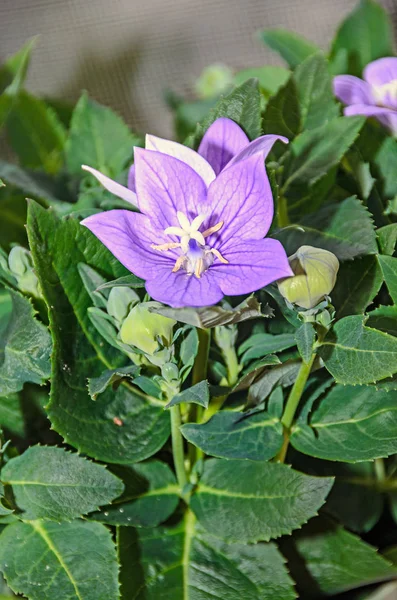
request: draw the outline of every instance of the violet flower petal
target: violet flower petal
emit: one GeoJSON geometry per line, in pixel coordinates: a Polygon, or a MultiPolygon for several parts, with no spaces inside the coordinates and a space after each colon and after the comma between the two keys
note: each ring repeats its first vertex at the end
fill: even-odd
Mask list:
{"type": "Polygon", "coordinates": [[[394,134],[397,133],[397,111],[392,109],[376,106],[372,106],[356,104],[356,105],[349,106],[344,109],[345,116],[349,116],[362,115],[369,117],[374,117],[378,119],[382,124],[390,129],[394,134]]]}
{"type": "Polygon", "coordinates": [[[239,295],[253,292],[281,278],[293,275],[285,250],[278,240],[268,238],[260,240],[250,240],[238,241],[234,244],[229,246],[228,250],[222,255],[228,260],[230,264],[223,264],[219,261],[215,261],[211,267],[211,272],[215,273],[217,283],[225,295],[239,295]]]}
{"type": "Polygon", "coordinates": [[[241,151],[230,160],[226,167],[228,168],[234,164],[249,157],[260,153],[265,161],[274,144],[278,140],[288,145],[289,141],[286,137],[278,135],[271,135],[263,135],[250,143],[241,151]]]}
{"type": "Polygon", "coordinates": [[[143,215],[126,210],[116,209],[89,216],[80,223],[88,228],[110,251],[127,269],[139,277],[145,279],[157,277],[158,269],[163,267],[171,272],[178,254],[175,250],[162,253],[151,248],[151,244],[165,243],[170,240],[154,231],[149,218],[143,215]]]}
{"type": "Polygon", "coordinates": [[[148,134],[146,137],[146,142],[145,146],[147,150],[156,151],[178,159],[187,164],[200,175],[207,186],[215,179],[215,172],[209,163],[199,154],[193,150],[179,143],[159,138],[148,134]]]}
{"type": "MultiPolygon", "coordinates": [[[[181,211],[191,220],[204,211],[207,189],[203,180],[191,167],[178,159],[161,153],[139,148],[135,148],[135,157],[136,187],[140,211],[150,217],[154,225],[159,231],[163,231],[170,226],[180,227],[177,217],[177,211],[181,211]]],[[[172,241],[168,236],[168,242],[172,241]]]]}
{"type": "Polygon", "coordinates": [[[223,220],[224,225],[220,230],[207,238],[207,243],[211,246],[220,249],[230,240],[231,245],[240,239],[260,239],[265,236],[272,222],[274,208],[271,189],[266,172],[262,155],[255,155],[245,160],[239,162],[223,171],[211,185],[208,191],[208,210],[211,215],[207,228],[211,227],[223,220]]]}
{"type": "Polygon", "coordinates": [[[370,85],[377,86],[383,85],[397,79],[397,57],[388,57],[384,58],[381,58],[370,63],[364,68],[363,77],[370,85]]]}
{"type": "Polygon", "coordinates": [[[371,87],[368,83],[357,77],[349,75],[340,75],[333,78],[333,87],[334,95],[342,102],[347,105],[356,104],[374,104],[375,100],[372,92],[371,87]]]}
{"type": "Polygon", "coordinates": [[[229,161],[245,147],[249,144],[249,139],[240,126],[230,119],[221,117],[217,119],[208,129],[204,135],[198,149],[198,153],[207,160],[214,170],[217,176],[229,161]]]}
{"type": "Polygon", "coordinates": [[[137,208],[138,204],[137,196],[134,191],[120,184],[106,176],[97,170],[91,167],[82,164],[82,169],[92,174],[108,191],[117,196],[128,202],[137,208]]]}
{"type": "Polygon", "coordinates": [[[127,185],[129,189],[136,193],[135,178],[135,166],[136,165],[132,164],[129,170],[128,177],[128,181],[127,185]]]}
{"type": "Polygon", "coordinates": [[[154,299],[169,305],[174,308],[187,307],[185,306],[196,307],[207,306],[215,304],[221,300],[224,294],[222,292],[211,269],[207,270],[199,279],[193,275],[189,275],[183,270],[173,273],[171,269],[164,265],[159,265],[155,277],[146,282],[146,289],[149,295],[154,299]]]}

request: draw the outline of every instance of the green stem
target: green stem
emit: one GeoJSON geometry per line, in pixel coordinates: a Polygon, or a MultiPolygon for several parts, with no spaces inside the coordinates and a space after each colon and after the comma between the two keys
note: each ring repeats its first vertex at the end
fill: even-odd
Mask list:
{"type": "Polygon", "coordinates": [[[280,195],[278,199],[278,207],[277,213],[278,227],[280,228],[287,227],[290,223],[288,212],[288,208],[287,201],[284,195],[280,194],[280,195]]]}
{"type": "Polygon", "coordinates": [[[386,473],[385,466],[383,458],[376,458],[374,462],[375,473],[378,483],[382,485],[385,482],[386,478],[386,473]]]}
{"type": "Polygon", "coordinates": [[[192,378],[192,386],[207,378],[207,367],[210,345],[211,333],[210,329],[197,329],[199,342],[198,353],[196,357],[193,369],[192,378]]]}
{"type": "Polygon", "coordinates": [[[294,418],[297,409],[303,392],[308,378],[310,374],[316,355],[313,353],[308,363],[302,362],[301,366],[294,384],[291,390],[281,419],[284,429],[284,443],[279,453],[276,458],[276,461],[284,463],[289,444],[290,431],[294,418]]]}
{"type": "Polygon", "coordinates": [[[172,446],[173,460],[178,483],[182,492],[188,481],[184,461],[184,453],[183,438],[180,431],[181,421],[180,405],[175,405],[170,408],[171,428],[172,446]]]}

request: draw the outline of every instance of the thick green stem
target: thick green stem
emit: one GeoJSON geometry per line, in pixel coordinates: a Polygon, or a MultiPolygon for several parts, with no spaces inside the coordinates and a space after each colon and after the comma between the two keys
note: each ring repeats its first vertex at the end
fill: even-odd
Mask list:
{"type": "Polygon", "coordinates": [[[295,413],[297,409],[314,361],[315,359],[315,354],[313,353],[309,363],[302,362],[297,378],[292,388],[287,401],[281,421],[284,428],[284,443],[279,453],[276,458],[276,461],[280,462],[284,462],[289,444],[290,430],[294,419],[295,413]]]}
{"type": "Polygon", "coordinates": [[[288,212],[288,208],[287,201],[284,195],[280,194],[278,201],[277,219],[279,228],[287,227],[290,224],[288,212]]]}
{"type": "Polygon", "coordinates": [[[194,385],[207,378],[207,368],[210,345],[211,335],[210,329],[197,329],[199,341],[198,353],[196,357],[193,369],[192,378],[192,384],[194,385]]]}
{"type": "Polygon", "coordinates": [[[374,465],[376,477],[377,480],[380,485],[384,484],[384,483],[386,479],[386,471],[384,462],[383,458],[378,458],[374,460],[374,465]]]}
{"type": "Polygon", "coordinates": [[[172,445],[172,450],[175,469],[178,483],[182,492],[188,481],[185,467],[183,439],[181,432],[180,433],[181,420],[180,405],[175,405],[170,408],[172,445]]]}

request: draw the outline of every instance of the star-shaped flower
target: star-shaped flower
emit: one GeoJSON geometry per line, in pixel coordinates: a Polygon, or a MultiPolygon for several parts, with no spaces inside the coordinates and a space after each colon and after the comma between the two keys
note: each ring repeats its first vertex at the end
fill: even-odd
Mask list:
{"type": "Polygon", "coordinates": [[[156,300],[174,307],[215,305],[224,295],[238,295],[250,293],[278,279],[292,275],[285,251],[278,240],[264,238],[271,224],[273,216],[273,198],[263,161],[277,139],[287,143],[286,138],[274,135],[263,136],[251,143],[240,127],[230,119],[220,118],[208,129],[197,152],[180,144],[147,135],[145,149],[135,148],[135,165],[130,169],[128,189],[89,167],[83,167],[94,175],[108,190],[138,207],[141,213],[124,210],[113,210],[88,217],[81,223],[89,228],[127,269],[145,280],[148,294],[156,300]]]}

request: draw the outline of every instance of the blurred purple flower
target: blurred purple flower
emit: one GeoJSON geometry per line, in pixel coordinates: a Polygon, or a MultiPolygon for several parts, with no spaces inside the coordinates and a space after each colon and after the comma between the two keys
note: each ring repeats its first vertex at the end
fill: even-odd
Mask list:
{"type": "Polygon", "coordinates": [[[394,134],[397,134],[397,57],[388,57],[376,60],[366,66],[363,72],[363,79],[349,75],[339,75],[334,78],[333,85],[335,96],[346,105],[344,112],[345,116],[358,115],[363,115],[376,118],[394,134]]]}
{"type": "Polygon", "coordinates": [[[215,304],[225,295],[238,295],[252,292],[278,279],[292,275],[285,251],[278,240],[264,238],[271,224],[273,216],[273,198],[264,165],[264,160],[277,139],[288,143],[286,138],[274,135],[263,136],[251,143],[240,127],[230,119],[220,118],[208,129],[197,152],[177,143],[147,135],[145,149],[135,148],[135,163],[129,174],[128,189],[89,167],[82,167],[90,172],[112,193],[139,207],[140,213],[124,210],[112,210],[87,217],[82,223],[91,230],[125,267],[138,276],[146,280],[146,290],[152,298],[175,307],[191,306],[196,307],[215,304]]]}

